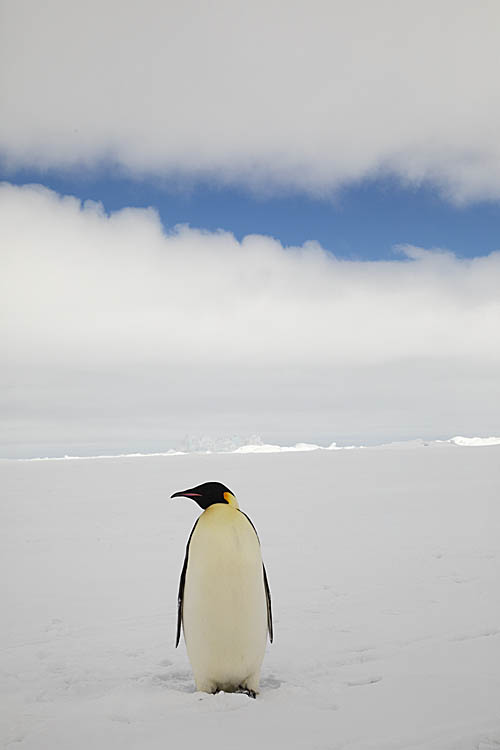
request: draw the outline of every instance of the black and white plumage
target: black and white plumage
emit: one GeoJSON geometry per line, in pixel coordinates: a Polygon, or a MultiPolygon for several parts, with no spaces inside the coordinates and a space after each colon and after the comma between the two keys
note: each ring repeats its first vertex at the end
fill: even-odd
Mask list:
{"type": "Polygon", "coordinates": [[[212,693],[222,690],[230,692],[241,691],[254,697],[258,692],[261,667],[268,633],[272,643],[273,637],[271,598],[266,571],[262,560],[258,535],[250,519],[239,509],[235,496],[228,488],[217,482],[209,482],[175,494],[171,497],[183,496],[192,498],[205,510],[196,521],[189,538],[179,584],[176,646],[178,645],[182,627],[190,661],[198,690],[212,693]]]}

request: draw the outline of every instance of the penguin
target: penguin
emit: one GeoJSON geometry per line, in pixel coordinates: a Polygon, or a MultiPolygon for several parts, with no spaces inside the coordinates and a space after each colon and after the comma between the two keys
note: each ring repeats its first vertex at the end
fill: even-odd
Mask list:
{"type": "Polygon", "coordinates": [[[216,693],[220,691],[244,693],[253,698],[258,694],[261,668],[268,634],[271,644],[273,640],[271,596],[257,532],[249,517],[240,510],[235,495],[224,485],[218,482],[206,482],[195,487],[174,493],[171,497],[191,497],[203,510],[194,525],[188,540],[179,584],[176,647],[179,643],[182,628],[187,651],[198,691],[216,693]]]}

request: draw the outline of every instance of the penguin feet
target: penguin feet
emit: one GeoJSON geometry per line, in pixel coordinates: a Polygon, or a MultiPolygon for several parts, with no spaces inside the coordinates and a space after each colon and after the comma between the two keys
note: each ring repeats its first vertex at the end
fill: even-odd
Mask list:
{"type": "Polygon", "coordinates": [[[203,692],[215,695],[221,692],[235,693],[244,694],[251,698],[255,699],[258,695],[258,691],[251,688],[246,685],[239,684],[236,688],[234,685],[218,685],[213,683],[209,684],[197,683],[197,690],[203,692]]]}
{"type": "Polygon", "coordinates": [[[257,695],[257,692],[251,689],[244,687],[240,685],[235,692],[244,694],[251,698],[256,699],[257,695]]]}

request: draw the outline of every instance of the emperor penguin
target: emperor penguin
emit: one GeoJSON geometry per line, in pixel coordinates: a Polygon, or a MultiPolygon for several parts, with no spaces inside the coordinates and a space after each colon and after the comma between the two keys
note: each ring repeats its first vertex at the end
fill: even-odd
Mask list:
{"type": "Polygon", "coordinates": [[[260,673],[268,633],[271,643],[273,639],[271,597],[266,572],[262,559],[259,539],[253,523],[239,508],[235,495],[220,482],[207,482],[198,486],[174,493],[171,497],[191,497],[203,510],[189,536],[179,585],[176,648],[179,642],[182,627],[188,655],[194,675],[197,690],[209,693],[225,692],[241,692],[255,698],[259,690],[260,673]]]}

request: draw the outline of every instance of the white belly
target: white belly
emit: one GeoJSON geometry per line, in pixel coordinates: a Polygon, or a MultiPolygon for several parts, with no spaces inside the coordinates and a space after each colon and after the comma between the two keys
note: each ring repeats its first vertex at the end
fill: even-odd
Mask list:
{"type": "Polygon", "coordinates": [[[231,691],[241,687],[257,691],[267,634],[267,608],[260,547],[255,531],[244,515],[229,505],[216,504],[209,507],[201,516],[191,539],[185,583],[183,610],[183,626],[187,650],[198,690],[213,692],[218,689],[231,691]]]}

